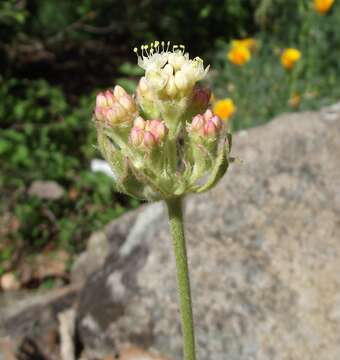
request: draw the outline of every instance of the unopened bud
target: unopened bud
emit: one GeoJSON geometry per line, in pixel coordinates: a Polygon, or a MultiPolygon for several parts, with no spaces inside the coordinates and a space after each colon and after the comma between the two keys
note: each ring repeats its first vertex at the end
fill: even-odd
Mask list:
{"type": "Polygon", "coordinates": [[[139,83],[138,87],[142,95],[148,91],[149,89],[147,85],[147,81],[145,77],[142,77],[139,82],[139,83]]]}
{"type": "Polygon", "coordinates": [[[145,129],[146,123],[146,121],[140,116],[138,116],[134,121],[134,127],[141,129],[145,129]]]}
{"type": "Polygon", "coordinates": [[[208,88],[198,88],[198,87],[194,89],[193,96],[193,101],[194,105],[203,110],[207,107],[210,101],[211,95],[211,90],[208,88]]]}
{"type": "Polygon", "coordinates": [[[204,127],[204,133],[209,136],[211,137],[215,137],[217,134],[218,130],[213,121],[212,120],[208,120],[210,121],[207,121],[204,127]]]}
{"type": "Polygon", "coordinates": [[[191,131],[197,132],[198,133],[202,133],[205,121],[204,122],[204,117],[202,115],[198,114],[192,120],[191,127],[191,131]]]}
{"type": "Polygon", "coordinates": [[[105,117],[111,125],[117,123],[118,115],[118,111],[117,113],[116,108],[108,108],[103,111],[104,115],[105,113],[105,117]]]}
{"type": "Polygon", "coordinates": [[[144,134],[143,144],[145,148],[149,149],[153,148],[156,144],[157,143],[155,138],[151,132],[147,131],[145,131],[144,134]]]}
{"type": "Polygon", "coordinates": [[[211,109],[207,109],[203,115],[204,119],[207,121],[211,119],[214,115],[211,109]]]}
{"type": "Polygon", "coordinates": [[[168,129],[164,123],[164,122],[155,119],[155,120],[148,121],[146,129],[151,132],[157,142],[157,143],[161,143],[164,139],[167,133],[168,133],[168,129]]]}
{"type": "Polygon", "coordinates": [[[96,106],[95,111],[95,118],[99,121],[103,121],[105,118],[105,114],[104,116],[103,109],[105,108],[98,106],[96,106]]]}
{"type": "Polygon", "coordinates": [[[114,88],[114,89],[113,93],[116,98],[119,99],[123,96],[126,95],[128,95],[126,91],[119,85],[116,85],[114,88]]]}
{"type": "Polygon", "coordinates": [[[122,105],[122,106],[126,111],[131,112],[132,112],[136,111],[136,107],[135,103],[133,99],[130,95],[126,94],[127,95],[123,95],[119,100],[120,105],[122,105]]]}
{"type": "Polygon", "coordinates": [[[97,95],[96,100],[96,107],[103,107],[107,106],[107,101],[105,96],[104,93],[101,92],[97,95]]]}
{"type": "Polygon", "coordinates": [[[186,88],[190,85],[189,84],[186,74],[182,71],[180,70],[176,72],[175,77],[175,84],[178,89],[183,90],[188,89],[186,88]]]}
{"type": "Polygon", "coordinates": [[[115,99],[113,92],[111,90],[107,90],[106,92],[105,90],[105,95],[107,106],[112,106],[116,100],[115,99]]]}
{"type": "Polygon", "coordinates": [[[137,112],[137,106],[135,101],[133,97],[128,94],[121,86],[117,85],[113,91],[109,90],[102,92],[97,95],[96,101],[95,116],[98,121],[104,121],[111,125],[130,125],[132,121],[135,117],[137,112]]]}
{"type": "Polygon", "coordinates": [[[133,127],[131,131],[129,141],[130,139],[130,142],[133,146],[138,147],[142,145],[144,138],[144,130],[141,129],[137,127],[133,127]]]}
{"type": "Polygon", "coordinates": [[[176,85],[175,84],[175,80],[173,75],[170,75],[166,87],[166,92],[170,97],[174,97],[176,95],[177,91],[176,85]]]}
{"type": "Polygon", "coordinates": [[[222,122],[220,118],[216,115],[215,115],[210,119],[211,123],[212,121],[216,127],[217,130],[220,130],[222,126],[222,122]]]}

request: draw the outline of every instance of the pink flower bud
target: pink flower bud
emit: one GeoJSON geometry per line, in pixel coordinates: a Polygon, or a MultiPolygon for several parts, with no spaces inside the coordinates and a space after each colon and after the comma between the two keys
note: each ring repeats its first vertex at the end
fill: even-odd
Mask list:
{"type": "Polygon", "coordinates": [[[134,121],[134,127],[141,129],[145,129],[146,125],[146,121],[140,116],[138,116],[134,121]]]}
{"type": "Polygon", "coordinates": [[[165,124],[164,122],[161,122],[158,126],[157,130],[158,134],[158,139],[159,141],[163,141],[166,136],[168,133],[168,129],[165,124]]]}
{"type": "Polygon", "coordinates": [[[116,108],[111,107],[113,108],[108,108],[104,109],[103,114],[104,112],[105,118],[110,124],[114,124],[118,122],[118,116],[119,118],[116,108]]]}
{"type": "Polygon", "coordinates": [[[207,121],[211,119],[214,115],[211,109],[207,109],[203,115],[205,120],[207,121]]]}
{"type": "Polygon", "coordinates": [[[217,135],[218,131],[218,130],[213,121],[212,120],[208,120],[205,125],[204,128],[204,132],[207,136],[211,137],[215,137],[217,135]]]}
{"type": "Polygon", "coordinates": [[[220,130],[222,126],[222,122],[220,118],[216,115],[215,115],[209,120],[213,122],[216,127],[217,130],[220,130]]]}
{"type": "Polygon", "coordinates": [[[165,124],[160,120],[156,120],[156,119],[147,122],[147,130],[151,132],[157,142],[158,143],[162,142],[168,132],[168,129],[165,124]]]}
{"type": "Polygon", "coordinates": [[[96,107],[103,107],[107,106],[107,102],[106,97],[104,94],[104,93],[101,92],[97,95],[96,100],[96,107]]]}
{"type": "Polygon", "coordinates": [[[117,85],[113,90],[107,90],[98,94],[96,99],[96,103],[95,116],[98,121],[105,121],[111,125],[120,125],[124,124],[124,126],[131,124],[136,115],[137,110],[137,106],[135,101],[133,97],[126,93],[126,91],[121,87],[117,85]]]}
{"type": "Polygon", "coordinates": [[[142,145],[144,137],[144,130],[141,129],[137,127],[133,127],[135,128],[132,128],[129,139],[131,144],[136,147],[138,147],[142,145]]]}
{"type": "Polygon", "coordinates": [[[199,115],[194,116],[192,120],[191,126],[191,130],[198,133],[202,133],[205,121],[204,117],[202,115],[198,114],[199,115]]]}
{"type": "Polygon", "coordinates": [[[121,86],[117,85],[116,85],[113,92],[115,97],[119,100],[122,96],[127,95],[128,95],[127,93],[121,86]]]}
{"type": "Polygon", "coordinates": [[[144,137],[143,144],[145,148],[150,149],[154,147],[157,143],[157,142],[152,133],[148,131],[145,131],[144,133],[144,137]]]}
{"type": "Polygon", "coordinates": [[[194,89],[193,96],[193,103],[199,108],[203,110],[208,106],[210,100],[211,94],[211,90],[208,88],[198,88],[198,87],[194,89]]]}
{"type": "Polygon", "coordinates": [[[103,109],[105,109],[99,106],[96,106],[95,111],[95,118],[99,121],[103,121],[105,118],[105,114],[104,116],[103,109]]]}
{"type": "Polygon", "coordinates": [[[129,112],[133,112],[137,110],[136,109],[135,103],[133,99],[130,95],[126,94],[128,95],[123,95],[119,100],[120,106],[121,104],[123,108],[129,112]]]}
{"type": "Polygon", "coordinates": [[[111,90],[107,90],[106,92],[105,90],[105,95],[107,106],[112,106],[114,104],[115,100],[115,98],[113,92],[111,90]]]}

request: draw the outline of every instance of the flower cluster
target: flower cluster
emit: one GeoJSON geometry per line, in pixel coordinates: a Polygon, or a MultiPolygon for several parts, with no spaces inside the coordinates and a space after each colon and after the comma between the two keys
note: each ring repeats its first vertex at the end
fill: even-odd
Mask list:
{"type": "Polygon", "coordinates": [[[115,174],[117,189],[127,194],[146,200],[170,199],[191,192],[201,192],[210,189],[223,175],[228,168],[231,140],[224,121],[209,108],[211,93],[209,89],[199,86],[198,82],[206,76],[209,67],[204,67],[203,60],[199,58],[190,59],[183,46],[172,46],[168,43],[156,41],[149,45],[143,45],[140,50],[134,49],[138,57],[138,65],[146,71],[140,80],[135,95],[130,95],[121,87],[117,85],[113,89],[98,94],[94,114],[97,130],[99,148],[115,174]]]}
{"type": "Polygon", "coordinates": [[[95,116],[98,121],[105,122],[109,126],[114,126],[127,124],[133,119],[136,114],[137,106],[134,100],[121,86],[117,85],[113,91],[108,90],[103,93],[99,93],[96,99],[95,116]]]}
{"type": "Polygon", "coordinates": [[[166,126],[163,121],[157,119],[145,121],[142,117],[138,116],[134,121],[134,124],[130,134],[130,143],[136,148],[140,148],[143,150],[150,150],[157,146],[162,145],[165,139],[168,130],[166,126]]]}

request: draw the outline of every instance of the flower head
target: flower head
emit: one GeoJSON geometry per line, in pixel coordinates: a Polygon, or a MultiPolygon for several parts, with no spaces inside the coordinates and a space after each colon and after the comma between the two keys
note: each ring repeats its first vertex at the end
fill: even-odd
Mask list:
{"type": "Polygon", "coordinates": [[[241,46],[245,47],[252,52],[255,51],[255,50],[257,46],[257,42],[255,39],[251,38],[246,38],[242,39],[236,39],[232,40],[231,45],[234,48],[241,46]]]}
{"type": "Polygon", "coordinates": [[[227,54],[227,57],[230,62],[236,65],[241,66],[247,63],[251,58],[251,53],[249,49],[245,46],[243,45],[239,45],[237,46],[233,46],[229,51],[227,54]]]}
{"type": "Polygon", "coordinates": [[[284,68],[288,70],[291,70],[295,65],[295,63],[299,61],[301,57],[302,56],[300,51],[298,49],[292,48],[288,48],[284,50],[281,55],[281,63],[284,68]]]}
{"type": "Polygon", "coordinates": [[[330,10],[334,3],[334,0],[314,0],[314,8],[319,14],[323,15],[327,13],[330,10]]]}
{"type": "Polygon", "coordinates": [[[99,148],[115,174],[117,181],[116,188],[127,194],[146,200],[170,199],[191,192],[203,192],[214,186],[226,171],[230,161],[230,138],[220,116],[208,108],[211,96],[210,89],[199,87],[197,82],[203,79],[209,69],[203,65],[203,60],[199,58],[190,59],[183,46],[173,46],[171,51],[169,43],[155,41],[150,45],[143,45],[138,56],[138,63],[146,72],[137,85],[136,96],[130,96],[122,87],[117,86],[112,90],[108,90],[97,95],[95,112],[99,148]]]}
{"type": "Polygon", "coordinates": [[[112,126],[125,125],[130,124],[136,115],[137,106],[132,96],[130,96],[120,85],[116,85],[114,89],[105,91],[98,94],[96,100],[96,105],[94,113],[97,122],[112,126]]]}
{"type": "Polygon", "coordinates": [[[236,107],[232,99],[228,98],[224,98],[226,99],[219,100],[214,103],[214,113],[220,117],[221,119],[226,120],[230,118],[235,112],[236,111],[236,107]]]}
{"type": "Polygon", "coordinates": [[[138,57],[138,65],[145,70],[145,85],[152,91],[166,98],[173,98],[187,94],[192,90],[196,82],[200,81],[206,76],[209,66],[204,68],[203,60],[198,57],[190,60],[188,52],[186,54],[184,45],[176,45],[170,46],[170,42],[160,42],[156,41],[148,45],[141,45],[140,55],[137,48],[134,49],[138,57]]]}
{"type": "Polygon", "coordinates": [[[288,101],[288,105],[292,107],[293,108],[298,108],[301,102],[301,95],[297,93],[294,93],[288,101]]]}
{"type": "Polygon", "coordinates": [[[139,148],[143,150],[150,150],[157,146],[162,145],[168,132],[168,130],[164,123],[160,119],[149,120],[145,121],[142,117],[137,117],[134,122],[134,125],[131,131],[129,139],[130,143],[136,148],[139,148]]]}
{"type": "Polygon", "coordinates": [[[222,128],[222,122],[220,118],[209,109],[202,114],[199,114],[193,117],[191,124],[188,125],[188,132],[191,134],[209,138],[216,138],[222,128]]]}

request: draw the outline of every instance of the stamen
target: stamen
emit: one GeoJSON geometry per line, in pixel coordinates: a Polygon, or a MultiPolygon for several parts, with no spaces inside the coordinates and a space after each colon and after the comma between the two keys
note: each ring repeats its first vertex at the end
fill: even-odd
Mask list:
{"type": "Polygon", "coordinates": [[[146,45],[144,47],[147,57],[149,57],[150,56],[148,51],[148,47],[150,46],[146,45]]]}

